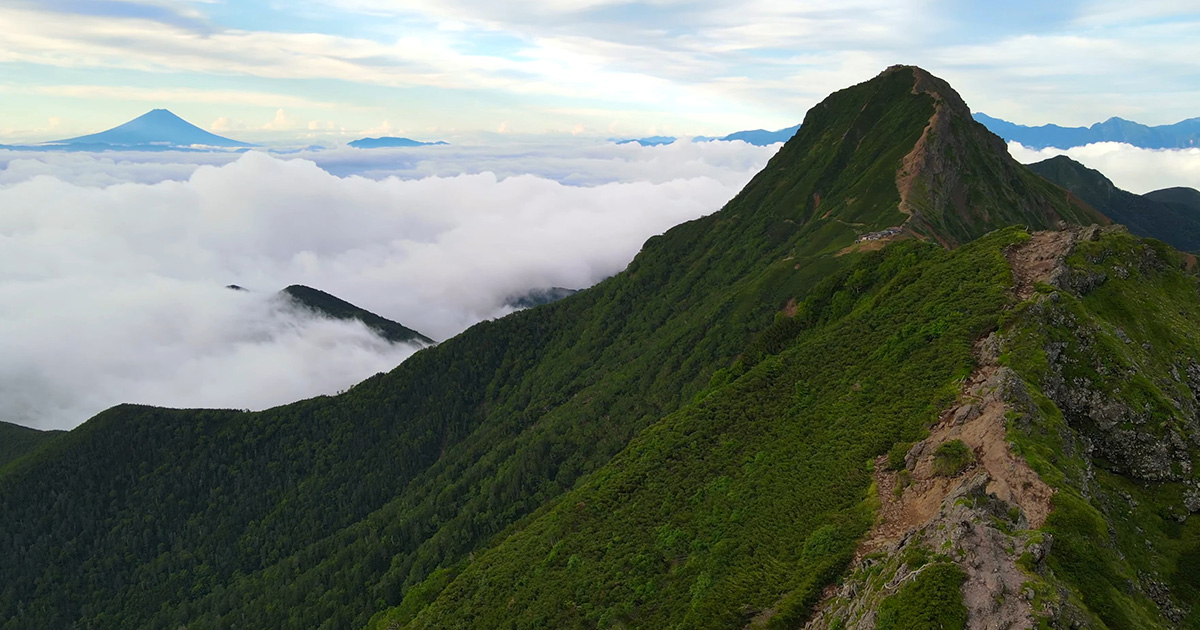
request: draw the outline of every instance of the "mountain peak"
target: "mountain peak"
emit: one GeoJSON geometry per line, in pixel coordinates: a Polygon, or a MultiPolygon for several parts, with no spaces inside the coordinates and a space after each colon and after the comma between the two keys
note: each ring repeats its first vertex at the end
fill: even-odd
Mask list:
{"type": "Polygon", "coordinates": [[[970,109],[960,95],[948,82],[917,66],[910,66],[914,79],[914,91],[921,92],[932,96],[947,107],[952,108],[956,115],[971,116],[970,109]]]}
{"type": "Polygon", "coordinates": [[[893,66],[889,72],[911,72],[914,93],[932,97],[934,111],[920,137],[904,159],[895,179],[900,195],[900,210],[909,216],[908,227],[915,233],[931,237],[946,245],[958,244],[1004,224],[1023,222],[1049,228],[1061,220],[1107,223],[1103,216],[1073,199],[1055,199],[1055,192],[1046,188],[1009,154],[1005,142],[976,121],[964,99],[948,82],[917,66],[893,66]]]}
{"type": "Polygon", "coordinates": [[[792,196],[806,196],[804,222],[835,222],[854,230],[859,237],[894,228],[902,234],[955,246],[1012,223],[1047,229],[1062,221],[1085,224],[1109,222],[1100,214],[1024,168],[1008,154],[1006,143],[975,121],[965,101],[947,82],[918,66],[892,66],[870,80],[832,94],[809,111],[798,133],[778,154],[766,171],[773,177],[787,177],[792,183],[770,183],[776,189],[788,187],[792,196]],[[774,175],[783,169],[792,175],[774,175]]]}
{"type": "Polygon", "coordinates": [[[190,123],[167,109],[155,108],[125,123],[102,132],[46,143],[57,145],[100,145],[113,148],[159,147],[166,146],[184,147],[196,145],[233,148],[255,146],[251,144],[230,139],[206,131],[190,123]]]}
{"type": "Polygon", "coordinates": [[[382,317],[321,290],[299,284],[286,287],[279,292],[292,302],[326,318],[345,320],[357,320],[389,342],[396,343],[410,343],[423,346],[435,343],[432,339],[397,322],[382,317]]]}
{"type": "Polygon", "coordinates": [[[134,120],[143,119],[151,119],[156,118],[158,119],[183,121],[183,119],[169,110],[164,108],[155,108],[138,117],[134,120]]]}

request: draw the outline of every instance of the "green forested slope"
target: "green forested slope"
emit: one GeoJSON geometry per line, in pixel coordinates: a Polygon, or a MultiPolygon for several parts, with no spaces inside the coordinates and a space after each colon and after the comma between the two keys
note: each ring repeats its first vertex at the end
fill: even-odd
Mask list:
{"type": "MultiPolygon", "coordinates": [[[[750,367],[745,357],[695,402],[644,431],[621,454],[535,520],[468,565],[406,628],[544,628],[633,627],[656,628],[740,628],[765,611],[773,610],[772,626],[794,627],[846,565],[858,539],[872,521],[869,462],[897,441],[916,439],[956,393],[956,382],[972,370],[972,341],[996,325],[1012,278],[1001,249],[1019,236],[1010,230],[949,253],[932,245],[896,244],[833,276],[807,295],[794,319],[785,318],[763,333],[762,347],[774,347],[750,367]]],[[[400,626],[405,610],[377,619],[376,627],[400,626]]]]}
{"type": "MultiPolygon", "coordinates": [[[[901,243],[862,259],[810,291],[794,318],[782,318],[750,347],[775,351],[747,354],[690,405],[654,424],[595,475],[471,561],[438,574],[400,606],[374,618],[371,628],[801,628],[824,587],[844,570],[855,545],[872,521],[871,460],[894,444],[920,439],[954,398],[973,365],[971,344],[989,330],[996,330],[1003,364],[1022,379],[1008,416],[1008,441],[1056,491],[1045,526],[1021,536],[1041,551],[1020,554],[1034,618],[1040,627],[1147,628],[1200,627],[1200,519],[1200,415],[1200,284],[1184,258],[1165,245],[1115,230],[1077,244],[1055,281],[1022,302],[1012,297],[1007,251],[1030,236],[1009,228],[951,252],[901,243]]],[[[956,589],[901,589],[874,627],[925,627],[915,615],[941,605],[952,628],[967,622],[956,589]]],[[[962,572],[944,556],[907,558],[908,565],[952,572],[962,572]]],[[[990,526],[1011,536],[1015,526],[992,516],[990,526]]],[[[967,548],[963,563],[976,562],[967,548]]],[[[994,592],[999,601],[1015,593],[994,592]]]]}
{"type": "Polygon", "coordinates": [[[1135,234],[1158,239],[1185,251],[1200,251],[1200,192],[1186,188],[1175,188],[1138,195],[1118,188],[1100,172],[1086,167],[1066,156],[1058,156],[1029,165],[1030,170],[1075,194],[1117,223],[1125,225],[1135,234]]]}
{"type": "MultiPolygon", "coordinates": [[[[836,93],[810,112],[799,132],[725,209],[651,239],[625,272],[565,300],[479,325],[336,397],[319,397],[259,413],[116,406],[0,474],[0,627],[168,627],[357,628],[381,610],[402,621],[437,599],[414,623],[440,626],[434,612],[458,600],[481,628],[499,597],[477,580],[509,579],[520,560],[547,570],[519,594],[535,614],[573,624],[619,619],[739,621],[745,607],[779,606],[795,616],[839,567],[854,536],[867,524],[865,458],[918,430],[969,364],[969,344],[995,317],[1006,274],[996,255],[1004,235],[952,256],[930,245],[900,243],[883,253],[834,256],[859,235],[903,223],[896,175],[941,103],[955,146],[992,147],[958,98],[914,68],[896,67],[866,83],[836,93]],[[596,558],[610,541],[580,539],[580,532],[605,532],[622,528],[612,562],[631,563],[629,580],[596,558]],[[563,557],[543,549],[556,518],[579,548],[563,557]],[[535,584],[582,589],[564,614],[535,584]],[[582,513],[561,497],[585,476],[582,513]],[[589,512],[587,499],[611,510],[589,512]]],[[[920,232],[948,243],[962,242],[1014,220],[1037,227],[1090,214],[1070,205],[1058,189],[1008,185],[1033,176],[1003,154],[982,161],[943,162],[926,184],[931,192],[920,232]],[[1005,212],[973,212],[971,203],[945,206],[938,199],[989,199],[999,193],[1022,201],[1005,212]],[[1005,167],[997,176],[984,167],[998,161],[1005,167]],[[954,195],[938,192],[952,179],[954,195]]]]}
{"type": "Polygon", "coordinates": [[[1193,188],[1185,187],[1171,187],[1145,193],[1144,197],[1166,204],[1173,205],[1183,211],[1189,211],[1193,213],[1200,213],[1200,192],[1193,188]]]}
{"type": "Polygon", "coordinates": [[[0,421],[0,469],[13,460],[33,450],[45,442],[61,434],[61,431],[42,431],[0,421]]]}

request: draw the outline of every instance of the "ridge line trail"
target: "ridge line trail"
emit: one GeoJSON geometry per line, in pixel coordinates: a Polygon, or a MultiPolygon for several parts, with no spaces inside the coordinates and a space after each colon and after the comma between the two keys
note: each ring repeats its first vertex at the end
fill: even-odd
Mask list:
{"type": "MultiPolygon", "coordinates": [[[[875,478],[879,492],[880,505],[876,524],[864,538],[855,555],[856,561],[871,552],[896,541],[935,518],[945,499],[968,473],[982,469],[991,477],[987,489],[1001,499],[1019,506],[1033,528],[1041,527],[1050,510],[1050,500],[1054,492],[1023,460],[1011,452],[1007,444],[1005,414],[1009,407],[1001,395],[1003,375],[998,364],[998,339],[990,336],[975,343],[977,367],[965,380],[957,401],[942,413],[926,439],[914,445],[907,458],[912,481],[896,495],[899,472],[887,471],[887,456],[877,458],[875,478]],[[932,473],[932,455],[937,446],[957,438],[972,448],[976,461],[966,472],[954,477],[938,477],[932,473]]],[[[1006,252],[1014,277],[1013,291],[1019,301],[1032,297],[1035,283],[1049,281],[1055,270],[1072,250],[1078,238],[1074,230],[1034,232],[1030,239],[1006,252]]]]}
{"type": "Polygon", "coordinates": [[[1019,300],[1029,299],[1034,294],[1034,287],[1037,282],[1044,282],[1049,280],[1055,267],[1070,253],[1078,239],[1077,234],[1070,229],[1060,231],[1041,231],[1033,233],[1029,241],[1010,250],[1007,255],[1014,276],[1014,292],[1019,300]]]}

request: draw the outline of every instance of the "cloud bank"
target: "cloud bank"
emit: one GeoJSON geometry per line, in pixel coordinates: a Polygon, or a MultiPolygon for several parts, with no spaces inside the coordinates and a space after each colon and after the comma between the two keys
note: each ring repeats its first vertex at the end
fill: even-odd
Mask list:
{"type": "MultiPolygon", "coordinates": [[[[405,179],[491,172],[502,178],[520,175],[534,175],[566,184],[587,186],[615,182],[645,181],[659,184],[673,179],[712,178],[727,184],[745,180],[745,171],[759,168],[779,147],[753,147],[739,141],[693,143],[683,140],[669,145],[646,147],[588,140],[551,143],[544,140],[506,141],[501,147],[486,144],[364,149],[345,146],[287,151],[275,154],[287,159],[306,159],[337,176],[356,175],[372,179],[394,177],[405,179]]],[[[127,151],[97,153],[83,152],[39,152],[0,149],[0,187],[46,174],[71,183],[89,186],[106,186],[118,183],[154,183],[166,180],[187,180],[199,166],[228,164],[239,159],[237,152],[127,151]]]]}
{"type": "Polygon", "coordinates": [[[1107,176],[1118,187],[1133,193],[1141,194],[1164,188],[1182,186],[1200,189],[1200,148],[1163,150],[1145,149],[1122,143],[1104,142],[1064,150],[1055,148],[1040,150],[1030,149],[1018,143],[1009,142],[1009,152],[1020,162],[1027,164],[1047,159],[1059,155],[1065,155],[1107,176]]]}
{"type": "Polygon", "coordinates": [[[583,151],[532,147],[504,150],[461,149],[441,154],[366,152],[344,149],[314,155],[339,177],[310,160],[263,153],[130,156],[75,154],[0,155],[0,358],[0,419],[43,428],[68,428],[119,402],[258,409],[345,388],[408,357],[413,348],[388,345],[358,324],[318,319],[279,303],[273,293],[294,282],[319,288],[441,340],[481,320],[506,313],[505,299],[540,286],[585,287],[623,269],[647,237],[720,208],[776,150],[732,143],[720,146],[681,144],[668,147],[597,146],[583,151]],[[222,288],[231,282],[252,290],[244,294],[222,288]]]}

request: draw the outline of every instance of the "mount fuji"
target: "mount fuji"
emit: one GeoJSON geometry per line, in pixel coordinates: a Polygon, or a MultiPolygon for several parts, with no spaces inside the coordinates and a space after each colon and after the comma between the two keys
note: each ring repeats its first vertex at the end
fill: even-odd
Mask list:
{"type": "Polygon", "coordinates": [[[124,150],[134,149],[143,150],[186,148],[196,147],[243,148],[255,146],[251,144],[223,137],[204,130],[188,122],[166,109],[155,109],[119,126],[98,133],[44,143],[41,147],[83,150],[93,149],[124,150]]]}

